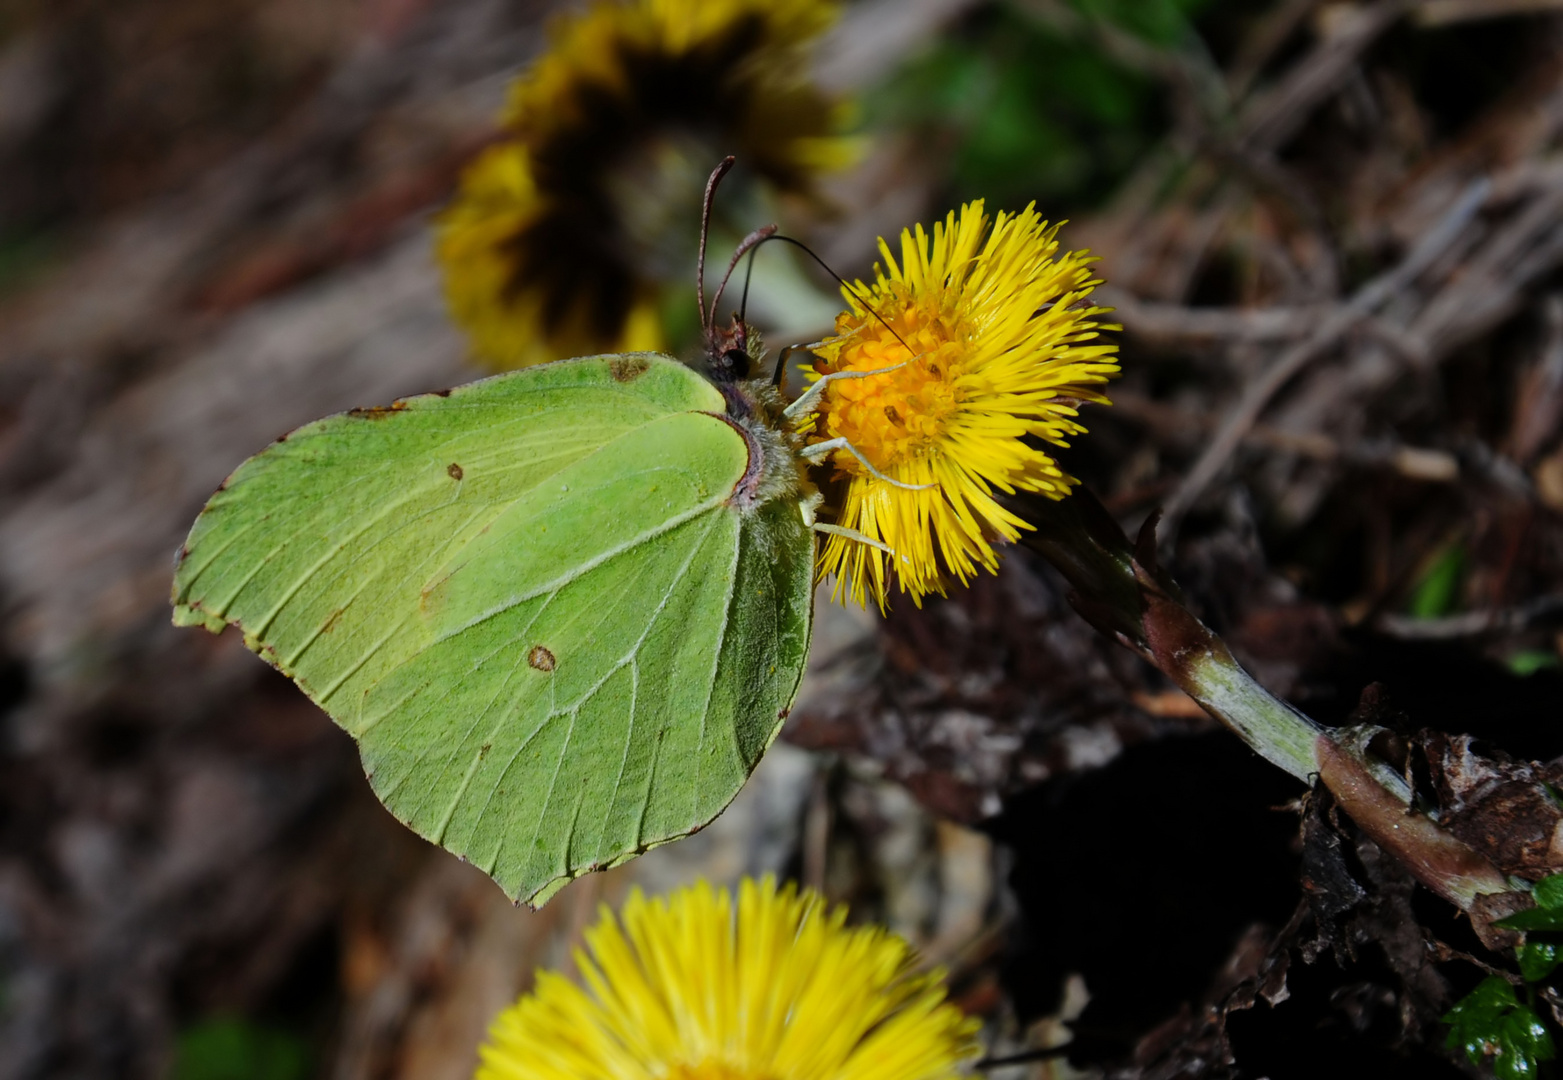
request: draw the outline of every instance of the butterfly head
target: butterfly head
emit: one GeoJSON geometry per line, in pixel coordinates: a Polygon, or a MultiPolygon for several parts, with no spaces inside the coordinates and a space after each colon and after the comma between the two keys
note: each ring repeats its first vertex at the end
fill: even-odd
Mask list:
{"type": "Polygon", "coordinates": [[[718,384],[749,380],[763,356],[763,347],[759,334],[736,313],[727,326],[710,324],[705,331],[705,358],[708,376],[718,384]]]}
{"type": "Polygon", "coordinates": [[[744,320],[742,312],[735,312],[727,326],[717,323],[717,313],[723,293],[740,260],[777,232],[777,225],[767,225],[753,231],[738,244],[708,308],[704,295],[704,267],[709,227],[715,193],[720,181],[732,167],[735,159],[729,155],[711,173],[706,186],[702,210],[696,285],[708,377],[719,386],[730,385],[750,379],[753,371],[763,356],[763,348],[758,334],[744,320]]]}

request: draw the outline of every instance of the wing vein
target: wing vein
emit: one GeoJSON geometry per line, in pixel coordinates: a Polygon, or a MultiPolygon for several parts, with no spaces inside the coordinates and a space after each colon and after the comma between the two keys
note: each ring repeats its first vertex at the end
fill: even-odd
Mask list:
{"type": "MultiPolygon", "coordinates": [[[[623,751],[612,791],[607,801],[610,812],[617,800],[627,766],[629,754],[633,743],[639,698],[639,671],[638,658],[641,648],[654,630],[672,597],[686,577],[696,557],[709,538],[717,518],[712,521],[690,547],[689,552],[656,608],[648,618],[647,627],[626,655],[632,679],[630,713],[623,751]]],[[[649,802],[649,787],[646,801],[649,802]]]]}
{"type": "Polygon", "coordinates": [[[711,708],[711,701],[721,669],[722,654],[731,617],[732,602],[737,586],[738,572],[737,568],[744,544],[743,530],[741,526],[732,549],[733,553],[728,569],[728,587],[723,606],[723,617],[714,654],[712,677],[709,682],[704,705],[701,711],[701,725],[696,760],[696,792],[703,790],[702,776],[705,766],[705,745],[711,708]]]}
{"type": "Polygon", "coordinates": [[[615,558],[632,551],[694,519],[721,507],[726,501],[725,496],[714,496],[692,508],[665,520],[653,528],[640,533],[572,568],[563,575],[481,613],[466,622],[443,633],[438,640],[445,640],[529,600],[555,593],[615,558]]]}

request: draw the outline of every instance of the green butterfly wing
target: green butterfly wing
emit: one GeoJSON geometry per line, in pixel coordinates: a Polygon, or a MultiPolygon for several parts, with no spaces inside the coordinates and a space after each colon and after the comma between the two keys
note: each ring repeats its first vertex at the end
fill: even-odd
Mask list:
{"type": "Polygon", "coordinates": [[[514,898],[540,904],[571,879],[702,827],[731,801],[780,727],[801,680],[810,629],[813,541],[796,503],[784,498],[744,512],[728,502],[749,461],[746,440],[724,419],[721,393],[697,373],[663,356],[628,354],[558,362],[306,425],[243,464],[205,506],[181,555],[174,583],[175,622],[218,630],[230,623],[356,739],[372,786],[388,808],[416,831],[483,868],[514,898]]]}

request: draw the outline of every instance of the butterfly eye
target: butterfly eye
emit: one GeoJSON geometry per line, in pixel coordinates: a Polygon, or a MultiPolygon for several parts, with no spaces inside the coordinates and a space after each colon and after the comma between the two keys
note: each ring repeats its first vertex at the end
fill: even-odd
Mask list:
{"type": "Polygon", "coordinates": [[[724,362],[734,378],[741,380],[749,378],[751,359],[745,350],[730,347],[723,355],[724,362]]]}

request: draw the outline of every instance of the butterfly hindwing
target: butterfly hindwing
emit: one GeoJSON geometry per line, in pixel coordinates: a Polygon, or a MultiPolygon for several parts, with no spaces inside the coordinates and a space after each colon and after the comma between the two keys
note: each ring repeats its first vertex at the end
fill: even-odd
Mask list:
{"type": "Polygon", "coordinates": [[[812,542],[795,505],[782,501],[742,514],[727,499],[749,460],[745,442],[722,418],[721,394],[699,376],[667,358],[635,355],[566,361],[307,425],[240,467],[197,520],[175,578],[176,621],[241,627],[252,647],[293,678],[358,741],[366,770],[381,801],[416,831],[483,867],[514,897],[540,903],[571,878],[702,826],[730,801],[779,727],[800,680],[808,634],[812,542]]]}

